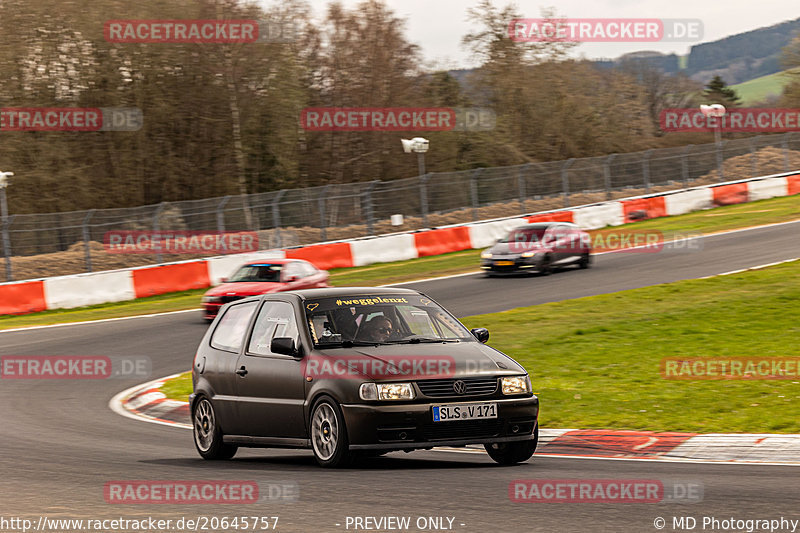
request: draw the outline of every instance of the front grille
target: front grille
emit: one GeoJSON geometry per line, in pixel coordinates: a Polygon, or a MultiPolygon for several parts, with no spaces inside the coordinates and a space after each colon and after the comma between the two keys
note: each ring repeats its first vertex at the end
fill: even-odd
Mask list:
{"type": "Polygon", "coordinates": [[[227,296],[222,296],[221,299],[221,303],[225,304],[231,302],[239,300],[245,297],[243,296],[237,296],[229,295],[227,296]]]}
{"type": "Polygon", "coordinates": [[[468,378],[459,380],[455,379],[433,380],[418,381],[417,384],[421,392],[428,397],[448,397],[487,396],[495,393],[498,386],[498,380],[495,376],[491,378],[468,378]],[[463,381],[466,386],[466,390],[464,394],[460,394],[456,393],[453,386],[456,381],[463,381]]]}
{"type": "Polygon", "coordinates": [[[451,422],[438,422],[426,424],[422,429],[422,433],[424,438],[429,441],[456,439],[479,438],[488,438],[497,436],[501,433],[503,425],[503,421],[499,419],[490,419],[488,420],[455,421],[451,422]]]}

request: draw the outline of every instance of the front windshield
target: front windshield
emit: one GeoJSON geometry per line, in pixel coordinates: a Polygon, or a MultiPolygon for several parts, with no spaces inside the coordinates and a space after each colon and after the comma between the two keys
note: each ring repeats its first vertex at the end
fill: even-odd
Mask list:
{"type": "Polygon", "coordinates": [[[316,345],[321,347],[347,344],[382,344],[424,342],[451,342],[475,340],[469,331],[455,318],[434,302],[423,296],[411,294],[391,295],[352,296],[306,300],[305,305],[308,326],[316,345]]]}
{"type": "Polygon", "coordinates": [[[510,243],[525,243],[534,244],[542,242],[548,228],[527,228],[525,229],[518,229],[514,230],[506,237],[499,242],[510,243]]]}
{"type": "Polygon", "coordinates": [[[279,282],[282,264],[254,264],[242,266],[228,281],[231,282],[279,282]]]}

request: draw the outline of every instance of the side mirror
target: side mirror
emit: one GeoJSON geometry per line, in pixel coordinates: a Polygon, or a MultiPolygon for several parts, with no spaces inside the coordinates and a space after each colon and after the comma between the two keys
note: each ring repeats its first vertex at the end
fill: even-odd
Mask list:
{"type": "Polygon", "coordinates": [[[271,343],[270,350],[272,353],[292,356],[300,355],[295,346],[294,338],[286,337],[275,337],[271,343]]]}
{"type": "Polygon", "coordinates": [[[298,277],[293,275],[292,275],[285,277],[285,282],[288,283],[294,282],[298,280],[298,277]]]}
{"type": "Polygon", "coordinates": [[[489,333],[488,329],[484,328],[475,328],[470,331],[475,337],[478,341],[485,344],[489,339],[489,333]]]}
{"type": "Polygon", "coordinates": [[[226,277],[224,277],[220,279],[220,283],[226,283],[230,280],[226,277]]]}

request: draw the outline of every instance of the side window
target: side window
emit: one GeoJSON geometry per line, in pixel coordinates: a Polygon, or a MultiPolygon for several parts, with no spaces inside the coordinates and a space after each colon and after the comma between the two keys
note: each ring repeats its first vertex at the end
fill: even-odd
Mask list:
{"type": "Polygon", "coordinates": [[[298,263],[292,262],[285,265],[282,270],[282,281],[286,282],[289,278],[293,277],[298,278],[303,277],[298,267],[298,263]]]}
{"type": "Polygon", "coordinates": [[[217,325],[212,335],[210,342],[212,347],[221,350],[238,353],[242,345],[244,337],[252,315],[258,302],[254,301],[241,304],[234,305],[227,309],[217,325]]]}
{"type": "Polygon", "coordinates": [[[268,355],[273,354],[270,350],[272,339],[279,337],[291,337],[298,343],[298,330],[294,310],[291,304],[284,302],[265,302],[258,315],[249,343],[247,353],[261,355],[268,355]]]}

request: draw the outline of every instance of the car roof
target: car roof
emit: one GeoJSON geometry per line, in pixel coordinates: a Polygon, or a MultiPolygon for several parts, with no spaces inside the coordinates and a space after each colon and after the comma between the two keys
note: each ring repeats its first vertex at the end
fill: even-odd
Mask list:
{"type": "Polygon", "coordinates": [[[305,261],[295,259],[273,258],[275,259],[268,258],[268,259],[252,261],[243,264],[242,266],[260,265],[269,264],[287,264],[292,262],[296,262],[300,261],[305,262],[305,261]]]}
{"type": "Polygon", "coordinates": [[[302,299],[313,299],[331,297],[344,297],[351,296],[355,297],[396,294],[404,294],[419,295],[419,292],[411,289],[399,288],[363,287],[331,287],[327,288],[306,289],[291,291],[290,293],[299,295],[302,299]]]}
{"type": "Polygon", "coordinates": [[[556,221],[549,222],[532,223],[519,226],[515,228],[515,230],[522,229],[546,229],[552,226],[557,225],[564,225],[572,227],[578,227],[576,224],[568,222],[556,221]]]}

